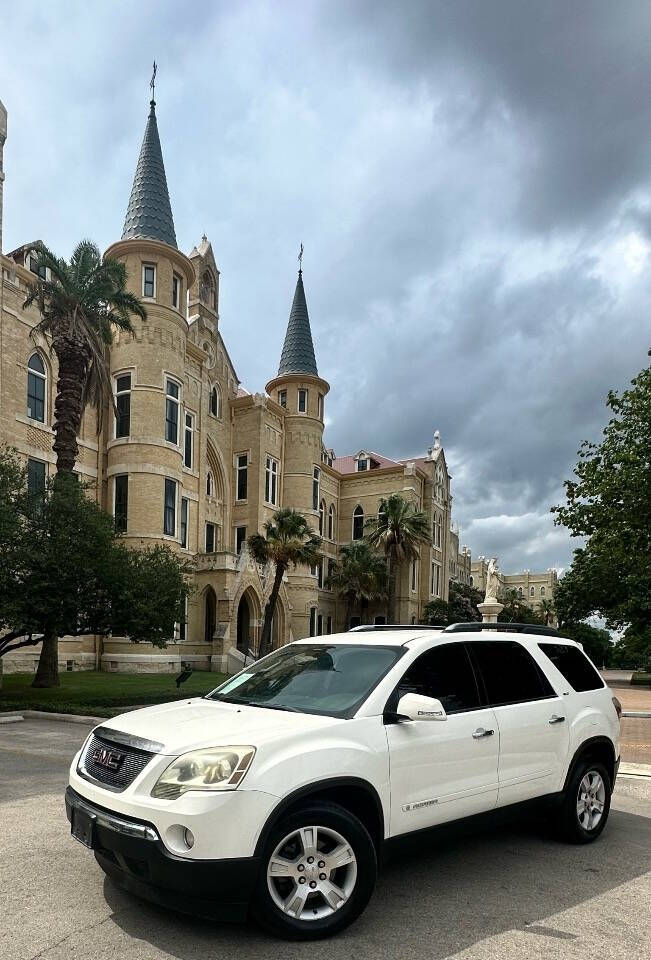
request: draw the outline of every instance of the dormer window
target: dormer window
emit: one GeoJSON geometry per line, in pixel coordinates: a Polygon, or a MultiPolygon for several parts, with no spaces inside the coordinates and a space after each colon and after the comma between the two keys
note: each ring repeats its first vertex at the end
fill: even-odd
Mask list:
{"type": "Polygon", "coordinates": [[[360,472],[367,471],[369,468],[369,458],[360,458],[357,462],[357,471],[360,472]]]}

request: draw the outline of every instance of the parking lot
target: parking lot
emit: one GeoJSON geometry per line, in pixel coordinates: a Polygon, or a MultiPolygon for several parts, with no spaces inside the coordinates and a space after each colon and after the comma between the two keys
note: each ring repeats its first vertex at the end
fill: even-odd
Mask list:
{"type": "Polygon", "coordinates": [[[89,729],[85,725],[38,719],[0,726],[0,957],[4,960],[99,960],[118,957],[139,960],[168,957],[192,960],[215,958],[309,957],[316,960],[454,958],[638,958],[648,960],[651,914],[651,779],[622,777],[618,782],[609,825],[601,841],[584,848],[557,843],[543,822],[520,822],[488,831],[437,837],[393,859],[384,869],[369,909],[354,926],[336,939],[312,944],[279,944],[248,925],[218,925],[177,916],[130,897],[107,881],[90,854],[70,838],[63,802],[68,763],[89,729]]]}

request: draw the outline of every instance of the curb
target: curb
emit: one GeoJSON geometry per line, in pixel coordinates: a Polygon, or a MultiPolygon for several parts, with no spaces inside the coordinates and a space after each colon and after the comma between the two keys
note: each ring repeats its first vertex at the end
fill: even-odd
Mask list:
{"type": "Polygon", "coordinates": [[[23,719],[33,719],[56,720],[66,722],[82,724],[97,724],[105,721],[110,718],[103,717],[85,716],[79,715],[32,710],[25,710],[23,711],[11,711],[0,714],[0,723],[14,722],[23,719]]]}
{"type": "Polygon", "coordinates": [[[651,764],[634,763],[622,763],[619,768],[618,777],[620,776],[637,779],[646,779],[651,780],[651,764]]]}

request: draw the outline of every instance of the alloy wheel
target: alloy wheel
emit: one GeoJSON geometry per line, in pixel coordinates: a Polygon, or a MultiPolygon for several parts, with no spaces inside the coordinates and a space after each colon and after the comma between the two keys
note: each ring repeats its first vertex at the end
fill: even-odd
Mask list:
{"type": "Polygon", "coordinates": [[[273,851],[267,865],[267,883],[269,892],[276,906],[286,915],[305,921],[317,920],[333,915],[351,898],[357,879],[357,861],[352,847],[342,835],[333,829],[321,826],[302,826],[285,836],[273,851]]]}
{"type": "Polygon", "coordinates": [[[587,831],[592,831],[597,827],[602,818],[606,800],[606,788],[601,774],[594,770],[589,770],[583,777],[579,785],[576,808],[577,817],[581,827],[587,831]]]}

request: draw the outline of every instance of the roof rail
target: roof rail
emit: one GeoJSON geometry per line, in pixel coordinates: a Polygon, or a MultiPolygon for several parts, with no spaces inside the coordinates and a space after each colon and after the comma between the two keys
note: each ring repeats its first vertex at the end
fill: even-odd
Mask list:
{"type": "Polygon", "coordinates": [[[493,623],[475,622],[471,622],[465,623],[459,622],[446,627],[444,632],[448,633],[467,632],[481,632],[485,630],[490,631],[490,630],[542,635],[553,636],[562,636],[557,629],[547,626],[533,624],[498,622],[493,623]]]}
{"type": "Polygon", "coordinates": [[[443,631],[447,629],[444,625],[418,624],[365,624],[350,628],[348,632],[361,632],[405,630],[432,630],[443,631]]]}

